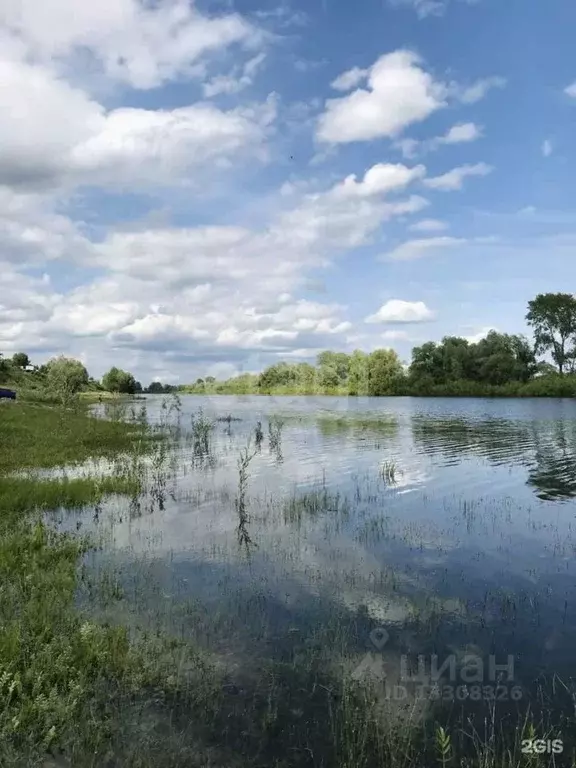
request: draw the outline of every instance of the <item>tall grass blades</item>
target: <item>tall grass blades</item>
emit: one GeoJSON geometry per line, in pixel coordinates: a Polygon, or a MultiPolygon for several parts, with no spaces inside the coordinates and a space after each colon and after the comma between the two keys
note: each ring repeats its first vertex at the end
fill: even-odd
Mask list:
{"type": "Polygon", "coordinates": [[[238,489],[237,496],[235,500],[235,507],[238,520],[238,536],[239,544],[248,548],[253,543],[248,530],[249,519],[247,506],[248,470],[250,464],[256,454],[256,451],[250,453],[250,440],[247,446],[240,455],[237,462],[238,472],[238,489]]]}

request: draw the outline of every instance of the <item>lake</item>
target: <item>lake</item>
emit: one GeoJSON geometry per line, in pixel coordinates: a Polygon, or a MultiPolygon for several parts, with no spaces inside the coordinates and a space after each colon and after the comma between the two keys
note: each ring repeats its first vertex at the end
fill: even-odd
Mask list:
{"type": "MultiPolygon", "coordinates": [[[[330,671],[373,685],[362,670],[372,665],[375,677],[385,678],[379,694],[400,706],[419,699],[421,713],[439,698],[433,683],[451,684],[466,708],[492,703],[495,693],[505,713],[522,703],[551,712],[551,725],[559,728],[574,696],[545,693],[555,674],[568,688],[576,669],[576,403],[570,400],[182,396],[179,404],[157,395],[146,397],[146,419],[157,424],[172,425],[175,449],[151,460],[146,494],[129,504],[118,498],[62,522],[105,534],[105,551],[90,559],[92,569],[113,568],[125,596],[120,610],[135,620],[197,643],[228,669],[237,689],[247,688],[269,661],[296,665],[311,654],[330,671]],[[465,701],[464,682],[482,685],[480,701],[465,701]],[[485,667],[476,678],[461,672],[472,656],[485,667]],[[442,675],[434,675],[434,665],[445,663],[442,675]],[[426,684],[415,693],[417,680],[426,684]]],[[[110,417],[115,406],[97,406],[100,415],[110,417]]]]}

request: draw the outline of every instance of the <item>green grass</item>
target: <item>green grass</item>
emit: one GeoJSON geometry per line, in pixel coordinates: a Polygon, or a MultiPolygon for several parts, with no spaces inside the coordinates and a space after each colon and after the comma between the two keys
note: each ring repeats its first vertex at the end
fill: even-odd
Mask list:
{"type": "MultiPolygon", "coordinates": [[[[149,723],[147,732],[138,738],[137,728],[153,702],[160,722],[167,702],[180,694],[181,681],[175,677],[177,644],[155,641],[145,635],[135,642],[126,627],[100,624],[79,612],[75,606],[79,559],[90,545],[87,540],[53,532],[40,522],[20,521],[14,526],[0,528],[0,766],[43,766],[49,754],[66,756],[65,765],[82,767],[112,765],[152,766],[159,764],[158,745],[163,744],[168,765],[187,765],[175,762],[169,742],[158,742],[154,723],[149,723]]],[[[201,682],[200,672],[212,686],[213,680],[201,658],[188,656],[198,672],[194,690],[197,701],[205,692],[214,698],[214,692],[201,682]]]]}
{"type": "Polygon", "coordinates": [[[143,399],[143,398],[132,395],[118,393],[101,390],[94,390],[90,391],[79,392],[79,400],[83,403],[89,403],[110,402],[130,400],[131,401],[135,399],[143,399]]]}
{"type": "Polygon", "coordinates": [[[74,479],[45,479],[31,475],[15,476],[6,474],[31,467],[49,468],[139,448],[148,436],[142,427],[138,431],[126,424],[98,421],[81,412],[19,404],[0,412],[0,430],[3,450],[0,459],[0,766],[42,766],[49,753],[66,756],[66,765],[103,766],[107,754],[129,754],[128,764],[143,764],[144,752],[152,753],[150,745],[144,746],[132,737],[127,741],[127,733],[150,702],[167,695],[176,678],[167,671],[162,660],[169,657],[170,644],[152,642],[144,637],[134,644],[126,627],[100,625],[78,611],[74,601],[79,584],[79,562],[94,542],[52,530],[42,521],[41,511],[62,507],[74,509],[98,502],[110,493],[138,493],[139,479],[124,474],[74,479]]]}
{"type": "Polygon", "coordinates": [[[87,412],[81,409],[73,410],[22,403],[4,405],[0,411],[0,433],[2,449],[0,453],[0,475],[28,468],[50,468],[81,463],[90,458],[111,457],[119,453],[131,451],[137,443],[145,444],[151,442],[152,437],[140,426],[91,418],[87,412]]]}
{"type": "Polygon", "coordinates": [[[133,495],[139,492],[140,488],[138,481],[134,478],[113,476],[99,478],[61,479],[39,480],[33,477],[15,478],[0,477],[0,515],[13,513],[21,514],[34,509],[80,508],[90,504],[97,504],[106,496],[112,494],[122,494],[133,495]]]}

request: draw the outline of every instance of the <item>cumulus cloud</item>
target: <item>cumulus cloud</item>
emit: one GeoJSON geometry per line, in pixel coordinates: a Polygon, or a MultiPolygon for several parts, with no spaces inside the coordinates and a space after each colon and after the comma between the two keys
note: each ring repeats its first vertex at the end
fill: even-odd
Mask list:
{"type": "Polygon", "coordinates": [[[55,260],[73,256],[78,263],[91,258],[93,245],[77,225],[65,216],[54,211],[56,200],[39,194],[22,193],[0,186],[0,262],[32,266],[47,264],[55,260]]]}
{"type": "Polygon", "coordinates": [[[408,333],[404,331],[398,330],[388,330],[381,334],[380,336],[383,340],[388,341],[408,341],[410,337],[408,333]]]}
{"type": "Polygon", "coordinates": [[[358,67],[354,67],[338,76],[331,84],[331,87],[336,90],[343,91],[348,91],[366,80],[370,72],[370,69],[362,69],[358,67]]]}
{"type": "Polygon", "coordinates": [[[567,95],[572,98],[576,98],[576,81],[564,88],[564,93],[567,95]]]}
{"type": "Polygon", "coordinates": [[[232,72],[226,75],[217,75],[209,81],[203,84],[203,91],[206,98],[211,98],[220,94],[236,94],[252,85],[266,58],[266,54],[262,52],[248,60],[244,65],[235,67],[232,72]]]}
{"type": "Polygon", "coordinates": [[[404,243],[392,250],[382,256],[380,260],[401,261],[408,261],[420,259],[433,252],[467,243],[466,239],[447,236],[439,236],[428,238],[410,240],[404,243]]]}
{"type": "Polygon", "coordinates": [[[418,212],[428,204],[425,199],[417,195],[402,199],[387,200],[386,194],[403,189],[412,181],[420,178],[425,171],[421,166],[411,169],[401,165],[378,164],[367,171],[360,182],[355,175],[350,176],[327,191],[305,195],[299,205],[283,214],[273,229],[272,235],[285,241],[287,237],[292,243],[308,249],[316,247],[318,242],[330,243],[335,248],[350,248],[363,244],[385,222],[396,216],[418,212]]]}
{"type": "Polygon", "coordinates": [[[462,123],[452,126],[446,134],[438,139],[437,141],[442,144],[453,144],[474,141],[482,136],[482,130],[475,124],[470,122],[468,123],[462,123]]]}
{"type": "Polygon", "coordinates": [[[375,313],[365,318],[365,323],[400,324],[419,323],[428,321],[433,319],[435,315],[422,301],[412,302],[401,300],[389,300],[375,313]]]}
{"type": "MultiPolygon", "coordinates": [[[[423,168],[379,163],[360,175],[352,175],[322,190],[295,193],[264,227],[258,228],[224,225],[177,227],[160,224],[110,230],[98,243],[81,234],[68,218],[44,211],[46,236],[35,238],[34,248],[14,255],[29,264],[49,245],[48,234],[60,229],[53,246],[53,255],[69,268],[75,259],[98,270],[99,276],[61,295],[48,283],[27,284],[26,299],[4,316],[0,339],[8,350],[15,345],[62,349],[79,354],[89,350],[100,367],[97,351],[106,349],[106,360],[113,360],[124,349],[140,366],[142,357],[153,350],[177,367],[174,356],[205,366],[210,361],[251,359],[253,367],[267,365],[271,357],[307,348],[324,348],[343,344],[352,328],[344,307],[333,303],[298,299],[297,289],[307,287],[307,271],[330,264],[339,252],[369,241],[387,220],[421,210],[427,202],[416,195],[398,196],[425,173],[423,168]],[[44,296],[38,305],[29,299],[31,289],[44,296]]],[[[46,202],[40,194],[5,192],[4,204],[12,222],[21,219],[20,229],[13,234],[17,241],[46,202]]],[[[7,239],[0,226],[0,245],[7,239]]]]}
{"type": "Polygon", "coordinates": [[[60,67],[60,72],[69,70],[79,52],[88,52],[107,77],[137,88],[154,88],[166,81],[190,73],[190,69],[203,57],[233,44],[242,44],[252,48],[262,41],[262,33],[237,14],[227,14],[216,17],[206,17],[186,0],[169,0],[158,5],[136,0],[101,0],[97,3],[79,3],[72,0],[9,0],[0,5],[0,26],[18,43],[23,58],[60,67]]]}
{"type": "Polygon", "coordinates": [[[490,326],[486,326],[477,332],[471,335],[463,337],[471,344],[475,344],[483,340],[492,331],[498,330],[490,326]]]}
{"type": "Polygon", "coordinates": [[[345,85],[351,87],[367,78],[367,87],[357,89],[345,97],[327,100],[325,112],[320,117],[317,129],[318,141],[329,143],[342,143],[371,140],[379,137],[394,136],[410,125],[423,120],[446,104],[446,87],[423,69],[421,60],[415,53],[405,50],[399,50],[381,57],[367,71],[353,70],[337,78],[336,85],[343,89],[345,85]]]}
{"type": "Polygon", "coordinates": [[[220,158],[229,158],[244,149],[251,153],[262,146],[268,129],[275,116],[275,101],[223,111],[206,102],[171,110],[155,110],[120,108],[108,111],[81,91],[39,67],[20,62],[0,61],[4,108],[0,113],[0,174],[5,183],[17,187],[41,188],[64,184],[88,183],[137,185],[143,182],[161,183],[175,182],[195,166],[201,166],[220,158]]]}
{"type": "Polygon", "coordinates": [[[444,135],[421,141],[409,138],[397,140],[394,146],[400,150],[402,154],[406,159],[410,159],[426,152],[436,150],[443,146],[471,142],[481,138],[483,134],[482,129],[474,123],[460,123],[451,127],[444,135]]]}
{"type": "MultiPolygon", "coordinates": [[[[245,94],[267,62],[269,38],[235,12],[208,16],[187,0],[103,0],[95,5],[64,0],[7,0],[0,9],[0,73],[3,108],[0,112],[0,261],[3,289],[0,296],[0,349],[5,352],[25,349],[39,362],[60,351],[80,358],[96,376],[114,363],[141,376],[171,381],[219,371],[221,375],[259,369],[282,356],[303,357],[312,350],[346,347],[355,336],[348,308],[319,295],[318,271],[358,246],[380,241],[387,222],[422,212],[429,202],[410,188],[426,179],[424,165],[373,162],[357,174],[305,180],[294,170],[284,194],[268,194],[264,203],[254,198],[253,173],[240,189],[225,175],[247,160],[265,161],[274,156],[273,138],[283,133],[278,118],[310,128],[310,109],[319,110],[322,104],[286,105],[275,94],[263,101],[246,101],[245,94]],[[222,197],[214,206],[208,196],[221,183],[222,197]],[[300,298],[301,292],[315,287],[314,301],[300,298]],[[162,218],[147,215],[148,209],[171,212],[162,218]],[[162,91],[167,82],[179,87],[162,91]]],[[[383,136],[395,136],[460,96],[455,87],[438,82],[414,53],[396,50],[365,70],[357,67],[336,78],[332,85],[341,97],[328,102],[317,126],[318,138],[328,145],[383,136]]],[[[430,312],[422,302],[389,302],[380,322],[412,322],[430,312]]],[[[367,346],[383,338],[402,340],[400,331],[366,339],[367,346]]],[[[463,127],[450,137],[447,143],[465,139],[463,127]]]]}
{"type": "Polygon", "coordinates": [[[430,188],[443,191],[452,191],[462,189],[463,183],[466,178],[473,176],[485,176],[492,173],[493,167],[483,162],[472,165],[465,165],[455,168],[441,176],[425,179],[423,183],[430,188]]]}
{"type": "Polygon", "coordinates": [[[447,223],[437,219],[423,219],[410,225],[409,229],[413,231],[422,232],[429,232],[442,231],[447,229],[448,225],[447,223]]]}
{"type": "MultiPolygon", "coordinates": [[[[389,0],[392,7],[405,7],[413,9],[420,19],[442,16],[446,11],[450,4],[450,0],[389,0]]],[[[462,0],[469,4],[473,4],[477,0],[462,0]]]]}
{"type": "Polygon", "coordinates": [[[494,76],[478,80],[468,87],[455,87],[455,91],[460,101],[466,104],[473,104],[483,99],[491,89],[501,89],[505,87],[507,81],[503,78],[499,76],[494,76]]]}
{"type": "Polygon", "coordinates": [[[378,194],[383,194],[406,187],[411,182],[425,176],[426,168],[422,165],[410,168],[400,164],[377,164],[367,171],[362,181],[358,182],[356,175],[351,175],[346,178],[343,183],[334,189],[335,195],[358,197],[368,197],[378,194]]]}

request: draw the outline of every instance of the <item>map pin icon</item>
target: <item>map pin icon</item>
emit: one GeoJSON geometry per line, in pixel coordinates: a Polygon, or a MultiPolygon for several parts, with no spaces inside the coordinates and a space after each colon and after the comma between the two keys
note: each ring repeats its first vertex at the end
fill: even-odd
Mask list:
{"type": "Polygon", "coordinates": [[[387,642],[389,638],[389,634],[385,629],[380,627],[372,630],[369,636],[372,643],[376,648],[379,652],[384,646],[387,642]]]}

